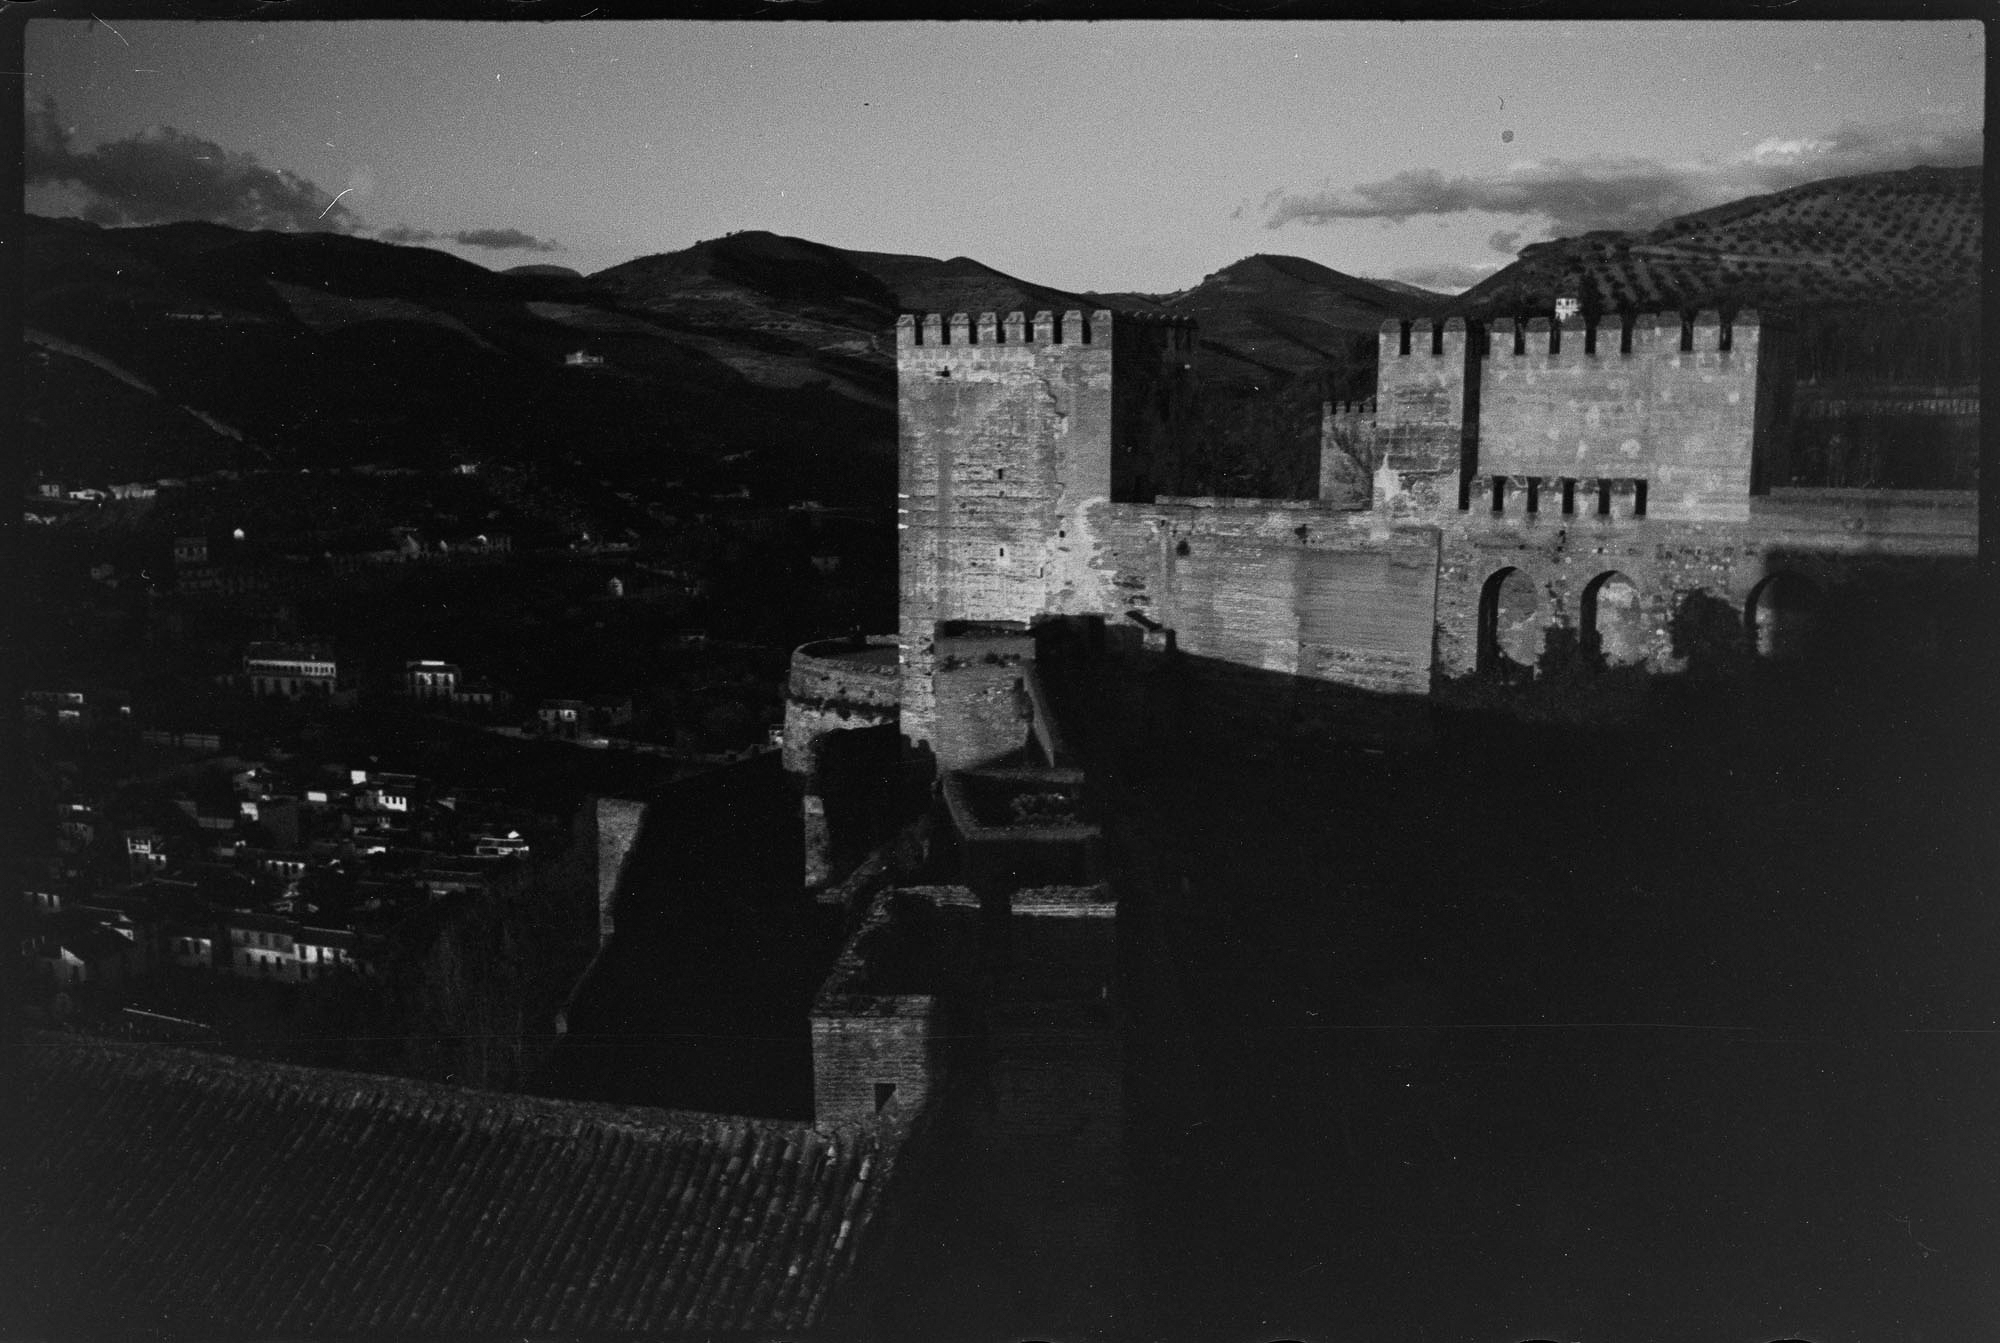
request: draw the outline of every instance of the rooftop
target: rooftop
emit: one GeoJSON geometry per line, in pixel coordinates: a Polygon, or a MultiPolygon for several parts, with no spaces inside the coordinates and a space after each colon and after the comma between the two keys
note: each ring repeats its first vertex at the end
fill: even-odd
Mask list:
{"type": "Polygon", "coordinates": [[[405,1080],[229,1059],[186,1050],[32,1035],[4,1127],[17,1184],[0,1217],[0,1246],[18,1279],[41,1285],[34,1298],[0,1295],[0,1333],[131,1333],[368,1334],[795,1333],[821,1321],[878,1205],[884,1153],[877,1137],[732,1117],[497,1095],[405,1080]]]}

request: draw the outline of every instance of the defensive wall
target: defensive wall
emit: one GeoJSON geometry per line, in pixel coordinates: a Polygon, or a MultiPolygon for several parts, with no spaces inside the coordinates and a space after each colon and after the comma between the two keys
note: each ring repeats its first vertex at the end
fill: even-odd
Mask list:
{"type": "Polygon", "coordinates": [[[811,1010],[815,1123],[844,1124],[916,1116],[944,1079],[949,1023],[943,992],[975,943],[979,901],[963,887],[884,888],[875,898],[842,949],[811,1010]]]}
{"type": "MultiPolygon", "coordinates": [[[[1442,679],[1507,662],[1532,666],[1551,637],[1607,661],[1677,671],[1676,616],[1700,601],[1735,611],[1745,646],[1770,651],[1769,627],[1784,604],[1839,604],[1882,583],[1946,575],[1975,557],[1978,527],[1970,490],[1802,490],[1788,485],[1797,353],[1790,329],[1751,310],[1397,321],[1381,325],[1376,399],[1324,407],[1320,499],[1309,501],[1154,498],[1144,454],[1179,450],[1173,419],[1191,327],[1099,312],[903,318],[897,335],[901,392],[902,734],[946,768],[968,768],[1020,746],[1033,718],[1024,700],[1031,626],[1047,617],[1090,616],[1142,624],[1149,638],[1203,664],[1384,695],[1424,696],[1442,679]],[[1020,652],[966,648],[939,659],[940,640],[1006,630],[1020,652]]],[[[1967,396],[1905,398],[1918,421],[1964,427],[1967,396]]]]}
{"type": "Polygon", "coordinates": [[[1318,499],[1334,508],[1367,509],[1372,501],[1373,466],[1379,450],[1376,438],[1378,408],[1376,400],[1327,401],[1322,406],[1318,499]]]}
{"type": "Polygon", "coordinates": [[[1462,335],[1455,323],[1383,324],[1377,440],[1429,444],[1429,463],[1441,460],[1455,427],[1438,413],[1435,390],[1456,380],[1462,389],[1457,507],[1416,450],[1383,459],[1375,509],[1403,527],[1435,527],[1439,549],[1434,670],[1447,677],[1505,664],[1533,665],[1554,640],[1603,661],[1675,673],[1687,663],[1673,636],[1676,615],[1698,598],[1735,613],[1746,650],[1782,654],[1820,609],[1889,583],[1946,578],[1976,557],[1977,518],[1970,491],[1803,490],[1773,485],[1790,357],[1786,331],[1745,312],[1635,313],[1496,321],[1462,335]]]}
{"type": "Polygon", "coordinates": [[[1524,323],[1498,318],[1486,330],[1486,357],[1479,362],[1477,433],[1468,462],[1473,507],[1497,491],[1533,491],[1574,512],[1579,494],[1589,506],[1607,484],[1623,508],[1661,518],[1740,521],[1748,518],[1761,324],[1754,310],[1737,313],[1728,324],[1712,309],[1685,321],[1679,313],[1636,313],[1592,323],[1581,312],[1556,323],[1539,316],[1524,323]]]}
{"type": "Polygon", "coordinates": [[[1185,393],[1193,327],[1181,320],[1114,319],[1109,311],[903,316],[898,324],[900,621],[905,677],[902,699],[906,735],[929,743],[937,717],[932,698],[933,631],[950,622],[1026,623],[1043,614],[1094,611],[1099,588],[1090,564],[1095,544],[1090,522],[1096,508],[1117,496],[1149,492],[1148,472],[1172,447],[1166,437],[1176,397],[1185,393]]]}
{"type": "Polygon", "coordinates": [[[1527,513],[1516,492],[1514,511],[1469,512],[1440,529],[1436,664],[1439,674],[1460,675],[1493,665],[1501,657],[1520,666],[1534,665],[1552,637],[1573,636],[1578,647],[1610,664],[1638,664],[1663,673],[1684,670],[1687,657],[1675,647],[1674,618],[1697,593],[1726,608],[1741,625],[1745,650],[1783,655],[1820,611],[1858,592],[1948,582],[1977,558],[1976,498],[1965,491],[1776,490],[1750,498],[1745,521],[1695,522],[1614,512],[1599,514],[1527,513]]]}
{"type": "Polygon", "coordinates": [[[833,822],[827,808],[881,788],[867,767],[870,752],[839,749],[859,739],[833,736],[882,728],[894,736],[900,696],[899,640],[894,635],[817,641],[802,646],[793,653],[786,703],[782,753],[783,767],[800,788],[805,850],[805,880],[809,889],[828,882],[834,862],[833,822]]]}

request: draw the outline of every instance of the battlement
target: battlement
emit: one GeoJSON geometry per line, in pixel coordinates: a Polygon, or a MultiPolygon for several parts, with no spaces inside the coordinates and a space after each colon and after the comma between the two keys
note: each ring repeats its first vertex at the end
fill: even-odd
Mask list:
{"type": "Polygon", "coordinates": [[[1607,313],[1593,319],[1579,312],[1555,322],[1541,315],[1522,320],[1505,317],[1493,319],[1488,327],[1485,355],[1496,360],[1524,356],[1606,358],[1673,352],[1731,353],[1738,349],[1754,349],[1760,325],[1760,314],[1754,309],[1739,310],[1727,322],[1716,309],[1704,309],[1691,317],[1676,311],[1648,311],[1629,314],[1607,313]]]}
{"type": "Polygon", "coordinates": [[[1109,346],[1116,328],[1122,326],[1163,333],[1170,348],[1192,349],[1195,327],[1192,319],[1159,313],[1072,309],[1059,313],[1044,310],[1028,315],[1019,310],[1006,313],[904,314],[898,318],[896,342],[899,348],[1026,346],[1109,346]]]}
{"type": "Polygon", "coordinates": [[[1462,511],[1516,519],[1546,517],[1566,523],[1581,518],[1619,520],[1647,517],[1650,481],[1644,477],[1504,475],[1497,474],[1474,477],[1465,493],[1462,511]]]}
{"type": "Polygon", "coordinates": [[[1452,315],[1440,323],[1430,319],[1403,320],[1389,319],[1383,322],[1380,329],[1380,350],[1382,358],[1463,357],[1467,330],[1465,318],[1452,315]]]}

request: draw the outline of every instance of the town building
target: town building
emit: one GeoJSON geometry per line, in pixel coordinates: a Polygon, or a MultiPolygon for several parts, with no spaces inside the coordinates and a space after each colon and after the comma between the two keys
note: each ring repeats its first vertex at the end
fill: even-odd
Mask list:
{"type": "Polygon", "coordinates": [[[405,663],[401,687],[402,693],[421,702],[439,700],[449,702],[456,697],[462,672],[457,665],[436,660],[413,660],[405,663]]]}
{"type": "Polygon", "coordinates": [[[294,700],[304,698],[331,699],[339,687],[338,664],[333,650],[325,644],[261,642],[250,644],[244,651],[242,672],[247,689],[260,698],[276,697],[294,700]]]}

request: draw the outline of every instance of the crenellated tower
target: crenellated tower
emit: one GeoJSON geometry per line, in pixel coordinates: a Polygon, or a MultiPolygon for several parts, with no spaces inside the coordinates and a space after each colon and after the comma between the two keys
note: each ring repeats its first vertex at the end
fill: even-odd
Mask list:
{"type": "Polygon", "coordinates": [[[1714,309],[1695,313],[1607,313],[1595,320],[1580,312],[1553,323],[1547,317],[1493,321],[1481,367],[1476,453],[1467,490],[1470,508],[1506,512],[1513,497],[1561,498],[1573,512],[1580,493],[1585,511],[1700,520],[1741,520],[1749,516],[1758,398],[1758,375],[1762,325],[1755,310],[1739,311],[1726,323],[1714,309]]]}
{"type": "Polygon", "coordinates": [[[1148,498],[1174,433],[1174,405],[1189,373],[1195,329],[1185,320],[1097,311],[904,315],[898,323],[900,632],[902,641],[902,725],[913,744],[935,739],[934,663],[940,625],[1024,627],[1041,615],[1103,610],[1102,575],[1092,569],[1093,509],[1115,499],[1148,498]]]}
{"type": "Polygon", "coordinates": [[[1374,491],[1374,508],[1393,517],[1419,520],[1456,505],[1462,466],[1476,429],[1476,398],[1468,403],[1468,388],[1476,389],[1476,370],[1464,319],[1456,316],[1444,320],[1386,321],[1380,328],[1375,430],[1378,459],[1374,491]]]}

